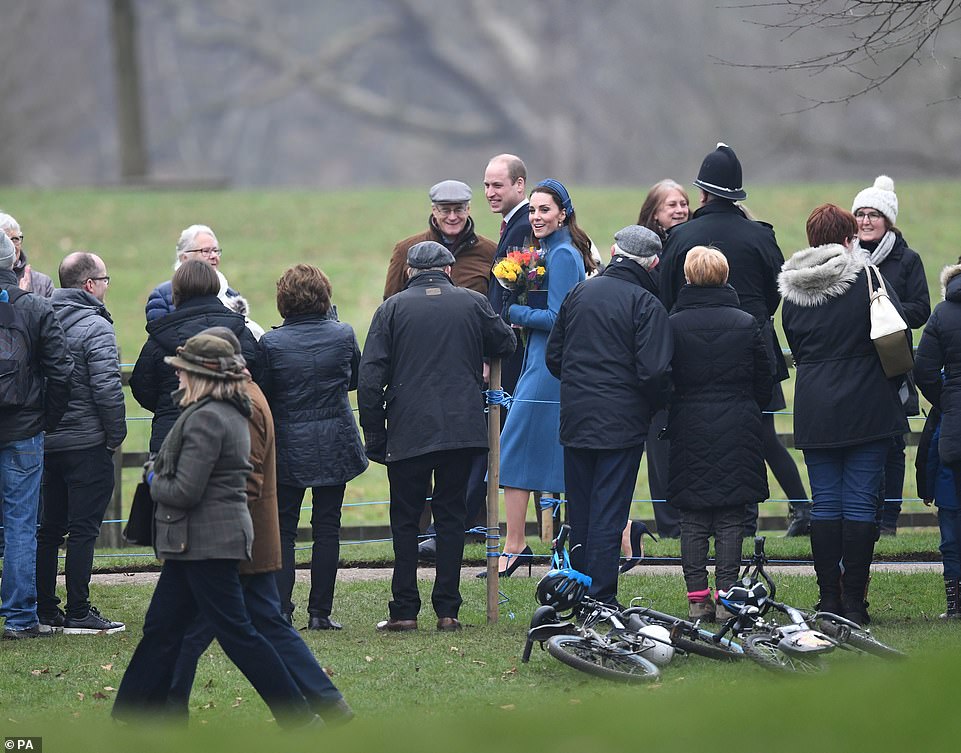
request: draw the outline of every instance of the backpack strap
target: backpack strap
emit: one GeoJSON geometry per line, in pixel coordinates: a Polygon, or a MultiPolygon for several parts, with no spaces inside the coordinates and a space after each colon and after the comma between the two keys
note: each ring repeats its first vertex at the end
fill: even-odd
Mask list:
{"type": "Polygon", "coordinates": [[[12,304],[20,298],[29,293],[21,289],[17,286],[10,286],[1,288],[6,291],[8,295],[8,302],[12,304]]]}

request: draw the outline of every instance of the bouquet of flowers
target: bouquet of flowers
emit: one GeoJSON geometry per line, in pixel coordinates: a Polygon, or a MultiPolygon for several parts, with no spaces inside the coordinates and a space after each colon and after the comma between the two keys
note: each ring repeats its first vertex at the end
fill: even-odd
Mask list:
{"type": "Polygon", "coordinates": [[[531,247],[525,250],[517,249],[508,251],[506,256],[495,264],[492,271],[498,282],[505,288],[517,293],[518,303],[522,305],[530,305],[528,293],[541,290],[546,272],[544,257],[541,251],[531,247]]]}

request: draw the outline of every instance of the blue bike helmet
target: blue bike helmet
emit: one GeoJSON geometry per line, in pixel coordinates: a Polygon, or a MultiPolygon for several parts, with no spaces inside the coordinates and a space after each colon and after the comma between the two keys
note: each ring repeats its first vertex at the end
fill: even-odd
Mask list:
{"type": "Polygon", "coordinates": [[[760,608],[768,597],[768,593],[763,583],[758,581],[752,582],[746,582],[742,581],[729,589],[725,595],[719,597],[719,602],[732,612],[739,613],[744,606],[760,608]]]}
{"type": "Polygon", "coordinates": [[[579,604],[586,594],[592,582],[591,577],[569,567],[557,569],[552,569],[541,579],[537,586],[536,597],[540,604],[552,607],[558,611],[566,611],[572,609],[579,604]]]}

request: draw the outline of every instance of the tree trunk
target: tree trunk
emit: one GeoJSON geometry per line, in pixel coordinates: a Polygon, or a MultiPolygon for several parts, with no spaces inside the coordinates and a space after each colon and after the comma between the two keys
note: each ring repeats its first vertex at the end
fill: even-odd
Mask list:
{"type": "Polygon", "coordinates": [[[136,19],[132,0],[110,0],[111,36],[115,74],[115,82],[117,125],[120,153],[120,173],[123,181],[138,181],[147,177],[148,163],[145,133],[142,119],[136,19]]]}

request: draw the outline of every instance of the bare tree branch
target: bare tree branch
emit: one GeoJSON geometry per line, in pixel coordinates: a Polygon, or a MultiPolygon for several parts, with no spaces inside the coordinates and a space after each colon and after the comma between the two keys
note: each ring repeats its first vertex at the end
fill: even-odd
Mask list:
{"type": "Polygon", "coordinates": [[[806,71],[815,76],[834,70],[844,71],[862,81],[857,87],[833,98],[805,98],[812,104],[801,111],[828,104],[845,103],[878,89],[905,70],[909,64],[923,64],[930,53],[930,59],[937,62],[936,43],[940,32],[961,22],[961,0],[773,0],[769,2],[754,2],[725,6],[729,9],[754,13],[765,11],[779,13],[780,19],[772,21],[748,20],[762,28],[782,32],[782,41],[827,31],[841,34],[843,41],[828,51],[784,63],[746,63],[715,59],[719,62],[736,67],[775,71],[806,71]]]}

